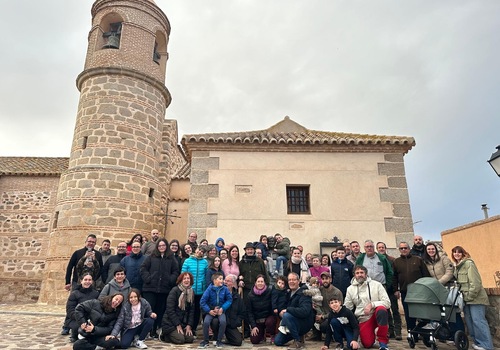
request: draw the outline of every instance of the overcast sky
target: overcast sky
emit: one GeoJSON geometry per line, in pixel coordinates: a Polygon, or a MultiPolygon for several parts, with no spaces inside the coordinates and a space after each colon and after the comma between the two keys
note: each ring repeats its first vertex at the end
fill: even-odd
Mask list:
{"type": "MultiPolygon", "coordinates": [[[[266,129],[287,115],[309,129],[344,132],[414,136],[417,146],[405,156],[405,161],[415,232],[427,239],[439,239],[441,231],[484,218],[480,205],[487,202],[491,216],[500,214],[500,180],[486,162],[500,143],[500,34],[500,1],[420,1],[214,0],[155,0],[169,18],[172,29],[168,48],[167,85],[174,99],[165,116],[179,121],[179,139],[186,133],[224,132],[266,129]]],[[[74,79],[82,71],[91,21],[91,0],[3,1],[0,17],[0,48],[0,156],[69,156],[79,95],[74,79]]]]}

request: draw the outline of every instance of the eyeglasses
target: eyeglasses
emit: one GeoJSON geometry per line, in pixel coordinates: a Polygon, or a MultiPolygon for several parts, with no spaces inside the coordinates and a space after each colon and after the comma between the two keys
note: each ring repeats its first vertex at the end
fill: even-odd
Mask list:
{"type": "Polygon", "coordinates": [[[116,248],[121,249],[125,249],[128,247],[124,246],[119,246],[116,248]]]}
{"type": "Polygon", "coordinates": [[[142,247],[138,246],[132,246],[132,249],[139,249],[142,247]]]}
{"type": "Polygon", "coordinates": [[[374,245],[368,245],[366,246],[364,247],[366,248],[374,248],[374,245]]]}
{"type": "Polygon", "coordinates": [[[399,250],[407,250],[410,248],[406,247],[400,247],[399,250]]]}

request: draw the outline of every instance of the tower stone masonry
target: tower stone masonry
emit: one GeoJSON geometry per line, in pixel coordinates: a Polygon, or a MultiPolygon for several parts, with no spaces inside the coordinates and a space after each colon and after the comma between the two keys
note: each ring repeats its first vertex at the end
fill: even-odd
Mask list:
{"type": "MultiPolygon", "coordinates": [[[[159,226],[157,214],[165,210],[168,191],[168,172],[161,168],[165,158],[172,160],[163,151],[165,144],[164,121],[165,111],[171,100],[170,93],[164,85],[170,24],[164,13],[151,1],[127,0],[97,0],[92,7],[92,26],[88,38],[88,47],[84,71],[77,77],[77,86],[80,92],[80,97],[68,169],[62,175],[60,179],[49,247],[39,302],[64,303],[67,297],[64,280],[67,263],[73,251],[83,246],[87,235],[93,233],[98,237],[98,246],[103,238],[110,238],[114,244],[119,240],[129,240],[134,233],[146,233],[159,226]]],[[[170,136],[172,125],[176,131],[176,122],[168,124],[166,133],[170,136]]]]}

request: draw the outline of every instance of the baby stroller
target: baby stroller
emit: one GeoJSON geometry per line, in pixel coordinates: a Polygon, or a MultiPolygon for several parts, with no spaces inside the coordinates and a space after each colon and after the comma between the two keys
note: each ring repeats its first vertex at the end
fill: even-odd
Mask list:
{"type": "Polygon", "coordinates": [[[408,286],[405,302],[408,304],[409,316],[420,319],[414,329],[409,330],[408,341],[410,347],[414,348],[420,334],[425,345],[433,350],[438,350],[437,341],[439,340],[444,342],[452,336],[457,350],[464,350],[468,349],[469,342],[465,332],[459,330],[452,334],[448,323],[456,321],[457,306],[456,306],[459,293],[455,293],[454,301],[448,305],[447,302],[449,291],[438,280],[428,277],[423,277],[408,286]]]}

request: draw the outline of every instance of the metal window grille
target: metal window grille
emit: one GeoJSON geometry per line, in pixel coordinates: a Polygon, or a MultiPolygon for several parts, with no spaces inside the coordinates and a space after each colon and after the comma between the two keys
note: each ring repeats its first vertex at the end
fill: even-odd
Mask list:
{"type": "Polygon", "coordinates": [[[309,196],[309,186],[287,186],[287,202],[288,214],[306,214],[310,213],[309,196]]]}

